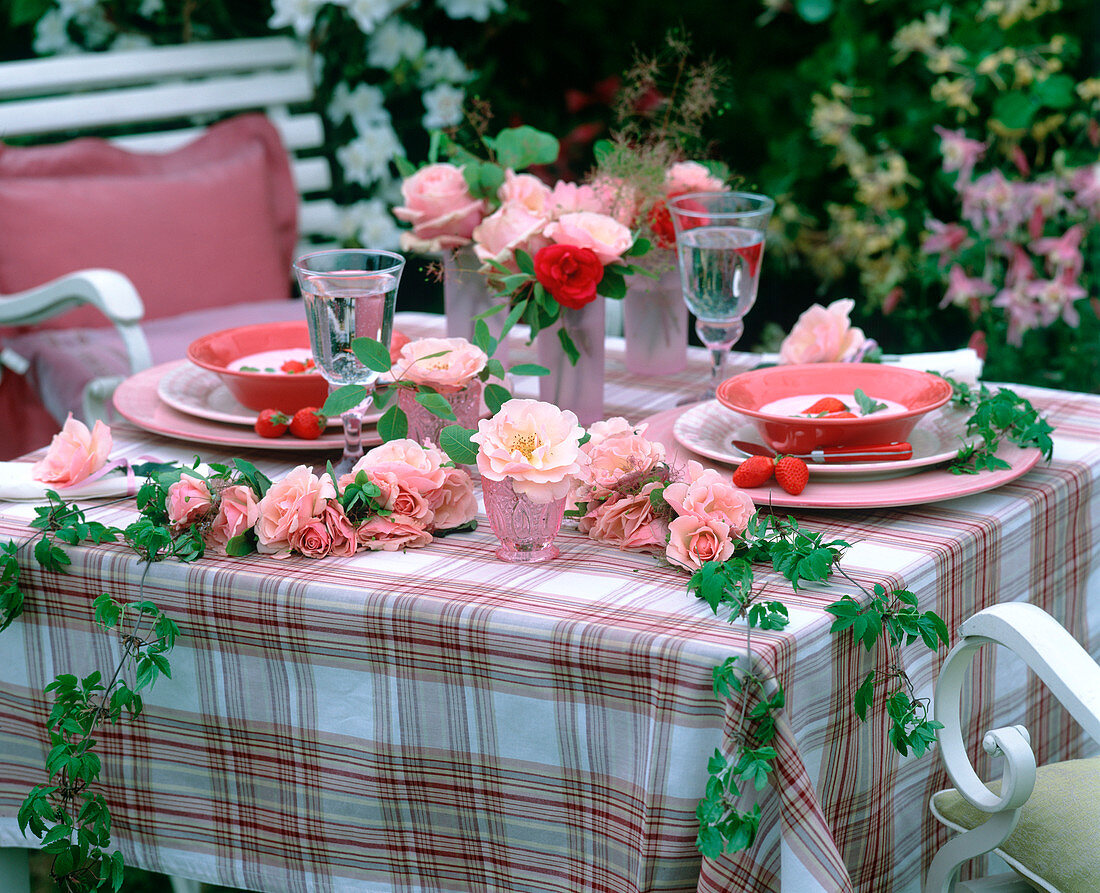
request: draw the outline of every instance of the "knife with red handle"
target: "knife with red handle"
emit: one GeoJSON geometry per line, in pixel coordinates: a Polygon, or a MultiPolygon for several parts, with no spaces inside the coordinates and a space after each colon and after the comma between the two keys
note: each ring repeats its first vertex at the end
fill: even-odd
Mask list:
{"type": "MultiPolygon", "coordinates": [[[[912,458],[912,448],[909,443],[897,442],[888,444],[853,447],[831,447],[818,449],[802,454],[786,453],[782,455],[792,455],[808,462],[837,464],[888,461],[906,461],[912,458]]],[[[760,455],[774,457],[776,452],[763,444],[740,440],[732,440],[732,446],[750,455],[760,455]]]]}

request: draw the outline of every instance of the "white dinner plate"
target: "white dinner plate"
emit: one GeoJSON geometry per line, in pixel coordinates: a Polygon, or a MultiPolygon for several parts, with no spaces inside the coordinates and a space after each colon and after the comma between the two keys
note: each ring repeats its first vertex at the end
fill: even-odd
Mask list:
{"type": "MultiPolygon", "coordinates": [[[[259,413],[240,404],[216,374],[186,361],[164,374],[159,381],[157,394],[164,403],[180,412],[209,420],[252,427],[259,413]]],[[[381,413],[373,410],[364,413],[363,422],[372,425],[381,417],[381,413]]],[[[329,420],[329,426],[340,425],[339,416],[329,420]]]]}
{"type": "MultiPolygon", "coordinates": [[[[869,479],[903,476],[925,468],[950,461],[961,447],[969,411],[948,405],[926,415],[912,431],[909,439],[914,452],[911,459],[900,461],[830,464],[807,462],[810,474],[815,476],[869,479]]],[[[678,443],[693,452],[721,463],[737,467],[749,455],[732,445],[734,439],[765,445],[753,422],[711,399],[688,409],[675,421],[673,435],[678,443]]]]}

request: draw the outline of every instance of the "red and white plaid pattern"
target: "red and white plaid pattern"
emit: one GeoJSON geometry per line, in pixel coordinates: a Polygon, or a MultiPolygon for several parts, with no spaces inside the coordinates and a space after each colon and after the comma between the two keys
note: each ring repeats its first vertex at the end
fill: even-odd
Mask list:
{"type": "MultiPolygon", "coordinates": [[[[370,552],[346,559],[268,561],[258,556],[155,565],[143,592],[179,622],[183,635],[171,657],[174,678],[156,683],[142,718],[102,732],[103,791],[114,812],[113,836],[130,863],[213,882],[264,891],[530,891],[534,893],[805,890],[813,877],[824,890],[913,891],[943,833],[927,815],[927,798],[947,781],[935,756],[902,759],[888,747],[881,701],[865,725],[851,711],[852,693],[865,674],[884,660],[831,636],[825,606],[853,588],[841,581],[796,592],[760,568],[765,593],[788,604],[793,622],[784,632],[752,632],[756,664],[778,675],[788,696],[780,724],[778,779],[760,795],[763,831],[752,851],[710,863],[695,851],[695,807],[705,785],[707,757],[726,742],[737,712],[711,694],[711,667],[746,648],[745,628],[716,618],[685,590],[686,576],[650,557],[616,552],[565,529],[558,561],[528,568],[494,560],[495,541],[483,517],[481,529],[405,553],[370,552]]],[[[1057,428],[1055,461],[998,490],[955,501],[911,508],[795,513],[801,524],[856,543],[845,563],[849,573],[864,584],[910,588],[951,627],[994,601],[1029,600],[1042,606],[1100,655],[1100,590],[1100,397],[1021,388],[1057,428]]],[[[0,846],[20,843],[13,816],[27,790],[44,780],[46,685],[58,672],[86,674],[115,660],[114,642],[92,627],[90,601],[103,591],[136,598],[144,568],[120,546],[73,549],[68,575],[42,574],[25,548],[26,614],[0,637],[0,846]]],[[[983,663],[974,681],[973,742],[993,725],[1024,722],[1042,761],[1078,755],[1079,732],[1046,694],[1003,657],[983,663]]],[[[703,384],[707,360],[699,350],[682,376],[642,379],[623,371],[621,345],[609,345],[606,412],[641,420],[703,384]]],[[[224,459],[216,450],[181,444],[118,426],[115,455],[224,459]]],[[[929,694],[941,658],[915,646],[904,661],[921,694],[929,694]]],[[[27,542],[30,506],[3,505],[0,538],[27,542]]],[[[274,476],[300,458],[258,451],[246,457],[274,476]]],[[[91,518],[120,525],[134,517],[132,504],[91,508],[91,518]]],[[[401,323],[412,335],[439,331],[438,320],[416,316],[401,323]]]]}

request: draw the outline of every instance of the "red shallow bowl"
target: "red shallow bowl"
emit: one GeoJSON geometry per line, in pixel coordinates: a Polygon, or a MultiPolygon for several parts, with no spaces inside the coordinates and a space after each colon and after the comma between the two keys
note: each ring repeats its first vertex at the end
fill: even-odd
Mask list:
{"type": "Polygon", "coordinates": [[[875,445],[905,441],[922,416],[946,403],[951,398],[952,388],[943,378],[925,372],[871,363],[823,363],[777,366],[739,374],[721,383],[717,390],[717,398],[722,405],[750,418],[767,444],[780,453],[807,453],[818,447],[875,445]],[[811,404],[815,395],[835,394],[852,406],[856,389],[861,389],[869,398],[901,404],[902,409],[890,409],[853,419],[799,418],[760,409],[780,399],[807,396],[807,405],[791,410],[797,412],[811,404]]]}
{"type": "Polygon", "coordinates": [[[253,324],[219,331],[197,339],[188,346],[188,357],[191,362],[218,375],[238,401],[246,407],[259,411],[270,408],[290,414],[306,406],[321,407],[329,394],[329,385],[320,373],[304,373],[294,374],[236,371],[228,368],[230,363],[250,354],[273,350],[311,347],[306,321],[253,324]]]}

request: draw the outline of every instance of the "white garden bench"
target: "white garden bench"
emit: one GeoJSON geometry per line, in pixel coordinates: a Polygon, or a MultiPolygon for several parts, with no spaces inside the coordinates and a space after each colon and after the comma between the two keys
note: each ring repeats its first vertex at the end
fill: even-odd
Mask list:
{"type": "MultiPolygon", "coordinates": [[[[264,111],[277,128],[291,157],[293,176],[300,195],[299,235],[302,245],[332,244],[339,229],[339,211],[330,197],[332,183],[329,162],[320,152],[324,142],[323,122],[311,106],[313,96],[309,60],[301,45],[289,38],[271,37],[76,55],[0,63],[0,140],[47,142],[87,135],[105,136],[120,147],[143,152],[166,152],[177,148],[201,134],[203,125],[242,111],[264,111]]],[[[58,314],[79,303],[90,303],[102,310],[122,336],[127,368],[91,382],[84,390],[84,415],[100,416],[119,376],[174,357],[159,356],[155,337],[139,325],[143,312],[142,301],[125,278],[105,271],[74,271],[74,275],[24,292],[0,298],[0,325],[27,325],[58,314]]],[[[20,358],[8,351],[5,364],[19,372],[20,358]]],[[[50,407],[54,415],[62,415],[65,407],[50,407]]]]}

